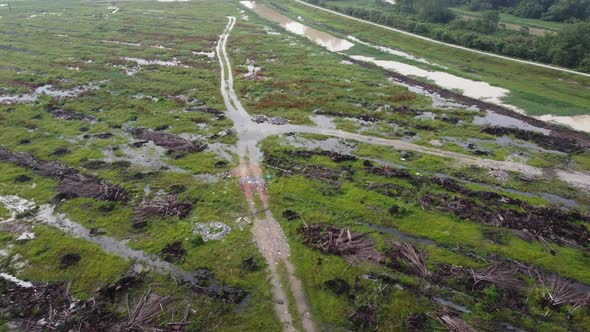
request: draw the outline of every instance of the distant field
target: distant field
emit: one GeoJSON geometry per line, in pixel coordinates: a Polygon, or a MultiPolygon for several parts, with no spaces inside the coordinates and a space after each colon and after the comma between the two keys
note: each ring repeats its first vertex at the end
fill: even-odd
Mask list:
{"type": "MultiPolygon", "coordinates": [[[[518,17],[513,15],[504,13],[500,13],[500,23],[513,24],[527,27],[543,29],[553,31],[558,31],[569,24],[566,23],[546,21],[537,19],[530,19],[518,17]]],[[[480,17],[482,14],[482,12],[470,11],[463,8],[452,8],[450,9],[458,15],[474,17],[480,17]]]]}

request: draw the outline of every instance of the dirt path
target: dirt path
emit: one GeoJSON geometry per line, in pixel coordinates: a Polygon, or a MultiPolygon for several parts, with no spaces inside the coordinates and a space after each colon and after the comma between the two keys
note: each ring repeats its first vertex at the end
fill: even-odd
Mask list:
{"type": "Polygon", "coordinates": [[[553,66],[530,61],[523,60],[500,55],[472,49],[465,47],[447,43],[436,40],[426,37],[390,27],[357,18],[308,3],[301,0],[293,0],[310,7],[336,15],[360,22],[406,35],[430,42],[478,54],[484,55],[501,59],[530,65],[567,73],[590,77],[590,74],[553,66]]]}
{"type": "Polygon", "coordinates": [[[287,239],[280,225],[272,215],[269,209],[265,183],[258,162],[260,154],[256,146],[259,141],[265,137],[275,133],[272,127],[262,126],[257,126],[254,122],[250,121],[250,117],[241,104],[233,88],[233,75],[226,48],[228,37],[236,22],[235,17],[228,17],[229,21],[219,40],[216,50],[221,68],[221,91],[229,116],[232,120],[238,137],[238,153],[240,160],[240,165],[234,170],[234,174],[238,179],[239,184],[248,201],[251,212],[255,215],[253,230],[254,239],[269,267],[270,272],[271,290],[274,301],[274,307],[277,315],[283,324],[283,331],[295,331],[293,319],[289,310],[289,301],[284,286],[288,286],[295,300],[295,305],[305,331],[315,331],[319,330],[311,314],[311,308],[301,282],[295,273],[295,269],[289,260],[290,250],[287,239]],[[255,204],[255,196],[259,197],[265,211],[263,215],[258,214],[255,204]],[[285,266],[287,280],[282,280],[278,269],[281,263],[285,266]],[[289,285],[282,285],[281,281],[287,281],[289,285]]]}

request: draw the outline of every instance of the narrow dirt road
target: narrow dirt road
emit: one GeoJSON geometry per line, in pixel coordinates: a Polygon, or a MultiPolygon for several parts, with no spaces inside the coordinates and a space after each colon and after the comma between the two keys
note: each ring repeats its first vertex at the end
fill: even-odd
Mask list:
{"type": "Polygon", "coordinates": [[[261,170],[258,164],[260,154],[257,148],[257,143],[265,137],[276,132],[271,127],[257,126],[252,121],[238,99],[233,87],[233,75],[226,48],[228,37],[234,26],[236,21],[235,17],[228,17],[229,21],[219,40],[216,50],[221,68],[221,91],[229,116],[233,120],[238,139],[238,153],[240,160],[240,165],[234,170],[234,174],[238,179],[239,184],[248,201],[251,212],[255,215],[253,230],[254,239],[269,267],[270,272],[271,288],[276,313],[283,324],[283,331],[296,331],[289,308],[289,300],[284,287],[288,286],[295,300],[295,305],[305,331],[315,331],[319,330],[311,314],[311,308],[303,288],[303,284],[295,274],[295,269],[289,260],[290,250],[287,239],[281,227],[270,211],[266,191],[266,184],[262,176],[261,170]],[[257,210],[254,199],[258,196],[263,206],[264,214],[260,215],[257,210]],[[284,267],[288,285],[283,285],[279,268],[282,263],[284,267]]]}
{"type": "Polygon", "coordinates": [[[477,50],[457,45],[446,43],[426,37],[390,27],[361,19],[344,14],[302,1],[303,0],[293,0],[297,2],[310,7],[349,19],[367,24],[413,37],[430,42],[474,53],[510,61],[521,63],[553,70],[583,76],[590,77],[590,74],[580,72],[568,69],[553,66],[535,62],[518,59],[500,55],[477,50]]]}

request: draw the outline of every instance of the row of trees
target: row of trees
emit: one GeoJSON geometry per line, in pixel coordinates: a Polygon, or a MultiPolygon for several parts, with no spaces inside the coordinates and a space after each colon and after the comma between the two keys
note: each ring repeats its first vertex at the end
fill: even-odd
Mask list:
{"type": "MultiPolygon", "coordinates": [[[[581,22],[569,25],[557,34],[550,34],[543,37],[530,35],[528,33],[511,31],[501,29],[499,24],[500,18],[498,11],[490,10],[485,11],[479,18],[469,21],[454,17],[453,13],[449,11],[449,6],[456,5],[460,0],[397,0],[397,11],[338,6],[325,6],[349,15],[433,38],[442,41],[467,47],[523,59],[554,64],[583,71],[590,72],[590,22],[581,22]]],[[[507,4],[514,0],[494,1],[494,5],[501,3],[507,4]]]]}
{"type": "Polygon", "coordinates": [[[458,4],[466,4],[471,10],[478,11],[492,9],[498,9],[521,17],[561,22],[572,22],[590,19],[590,0],[460,0],[455,2],[458,4]]]}

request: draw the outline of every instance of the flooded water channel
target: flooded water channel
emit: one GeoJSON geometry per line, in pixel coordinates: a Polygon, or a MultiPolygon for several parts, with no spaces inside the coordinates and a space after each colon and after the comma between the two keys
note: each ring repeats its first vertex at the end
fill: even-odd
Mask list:
{"type": "Polygon", "coordinates": [[[329,34],[304,25],[299,22],[293,20],[264,5],[251,1],[240,1],[241,4],[253,11],[261,17],[276,23],[288,31],[305,37],[333,52],[340,52],[350,49],[354,44],[346,40],[335,37],[329,34]]]}

